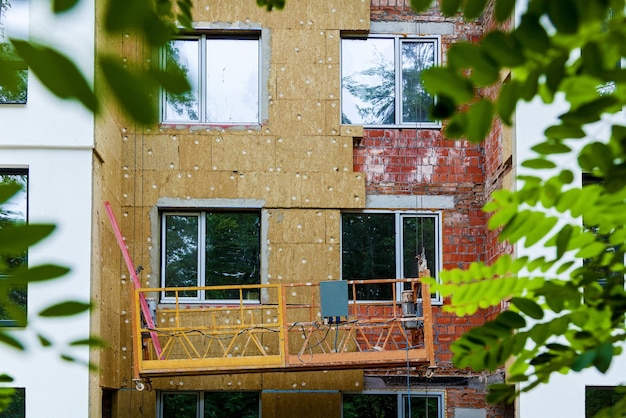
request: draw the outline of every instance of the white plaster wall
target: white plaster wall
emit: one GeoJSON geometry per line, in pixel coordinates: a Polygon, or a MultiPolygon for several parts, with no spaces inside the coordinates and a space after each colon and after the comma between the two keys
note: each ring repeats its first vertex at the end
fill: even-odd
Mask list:
{"type": "MultiPolygon", "coordinates": [[[[60,350],[40,348],[35,332],[40,332],[51,340],[65,343],[89,336],[89,314],[66,319],[44,320],[37,318],[37,312],[49,305],[66,300],[90,301],[92,182],[92,151],[94,139],[94,120],[92,115],[76,102],[58,99],[46,91],[31,72],[30,76],[27,105],[0,106],[0,167],[12,166],[29,167],[29,219],[31,223],[55,223],[57,230],[41,244],[29,250],[29,264],[54,263],[70,267],[72,272],[58,280],[30,285],[28,291],[29,328],[13,332],[27,343],[28,350],[22,353],[0,345],[0,373],[8,373],[16,379],[12,386],[26,388],[26,416],[30,418],[83,418],[89,416],[89,373],[86,366],[59,359],[60,350]]],[[[60,17],[55,17],[51,12],[51,2],[47,0],[30,0],[29,30],[31,38],[53,44],[78,64],[89,80],[93,79],[94,57],[94,0],[82,0],[78,8],[60,17]]],[[[87,361],[89,351],[83,347],[66,353],[87,361]]]]}
{"type": "MultiPolygon", "coordinates": [[[[91,146],[93,142],[93,119],[89,111],[85,110],[78,102],[71,100],[61,100],[49,93],[31,71],[28,82],[28,97],[26,105],[0,105],[0,146],[91,146]]],[[[77,8],[60,16],[55,16],[51,11],[51,2],[47,0],[30,0],[29,17],[29,36],[32,41],[51,45],[75,62],[89,81],[93,80],[94,66],[94,0],[81,0],[77,8]]]]}
{"type": "MultiPolygon", "coordinates": [[[[626,354],[615,359],[609,371],[604,375],[593,369],[586,370],[580,373],[570,373],[566,375],[555,374],[548,384],[541,385],[530,392],[521,396],[519,403],[518,416],[522,418],[585,418],[585,386],[614,386],[626,383],[626,354]]],[[[556,123],[558,115],[566,111],[567,107],[562,100],[558,99],[548,107],[537,101],[522,104],[518,107],[516,117],[516,150],[519,164],[526,159],[537,156],[530,148],[534,145],[543,141],[543,133],[546,127],[556,123]]],[[[575,174],[579,185],[582,174],[578,168],[576,159],[569,155],[556,160],[560,168],[570,168],[575,174]]],[[[533,258],[546,255],[546,250],[539,247],[528,249],[519,244],[516,250],[518,256],[528,255],[533,258]]],[[[602,121],[590,128],[595,138],[607,138],[608,121],[602,121]]],[[[567,142],[574,149],[579,149],[584,145],[584,141],[574,141],[567,142]]],[[[531,172],[518,166],[518,174],[527,174],[531,172]]],[[[532,170],[533,175],[539,174],[538,170],[532,170]]],[[[623,119],[623,115],[618,115],[616,120],[623,119]]],[[[547,177],[551,172],[543,171],[547,177]]]]}
{"type": "MultiPolygon", "coordinates": [[[[91,213],[91,150],[48,149],[6,150],[0,148],[0,166],[15,164],[29,167],[29,219],[31,223],[53,223],[57,225],[56,231],[42,243],[29,250],[29,264],[33,266],[46,263],[54,263],[72,268],[69,274],[57,280],[29,285],[28,293],[28,307],[29,327],[25,330],[16,330],[14,334],[26,342],[28,349],[24,353],[0,346],[0,370],[9,374],[16,379],[13,386],[26,388],[26,405],[27,417],[73,417],[80,418],[88,416],[88,369],[83,365],[65,362],[59,358],[60,350],[40,348],[36,338],[36,332],[62,344],[89,336],[89,315],[85,314],[67,319],[45,320],[37,317],[37,313],[47,306],[66,300],[88,301],[90,293],[91,213]]],[[[66,353],[86,361],[88,357],[88,349],[81,348],[72,350],[66,353]]]]}

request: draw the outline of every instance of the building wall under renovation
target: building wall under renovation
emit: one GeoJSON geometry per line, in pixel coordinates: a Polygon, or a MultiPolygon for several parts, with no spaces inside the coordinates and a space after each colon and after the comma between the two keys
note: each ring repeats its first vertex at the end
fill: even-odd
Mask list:
{"type": "MultiPolygon", "coordinates": [[[[442,213],[442,267],[464,267],[488,254],[484,214],[479,210],[485,200],[485,158],[482,146],[445,139],[440,129],[372,129],[340,124],[340,43],[342,31],[367,32],[372,24],[439,37],[443,63],[446,49],[458,39],[479,40],[482,24],[444,18],[434,9],[417,18],[403,2],[358,0],[341,1],[287,0],[285,10],[268,13],[252,0],[194,1],[194,20],[199,27],[241,27],[262,29],[264,96],[260,105],[262,120],[260,126],[228,126],[176,124],[141,127],[127,121],[113,103],[97,121],[94,190],[95,225],[94,236],[94,294],[100,306],[93,323],[109,346],[98,356],[102,371],[94,384],[93,410],[108,417],[156,417],[158,391],[212,390],[225,391],[238,390],[261,391],[262,416],[339,417],[342,393],[366,390],[404,391],[409,387],[444,392],[447,417],[470,410],[502,417],[503,409],[484,405],[485,379],[452,367],[449,345],[461,333],[486,319],[486,311],[469,318],[456,318],[435,308],[435,334],[437,370],[431,379],[424,370],[409,369],[414,377],[398,385],[396,377],[406,376],[407,369],[253,373],[153,378],[151,391],[135,392],[133,381],[130,279],[103,209],[104,200],[111,203],[135,266],[144,267],[139,276],[143,287],[160,286],[160,236],[159,209],[253,204],[267,213],[267,241],[263,244],[265,265],[262,280],[268,283],[314,282],[341,279],[341,212],[355,208],[436,211],[442,213]],[[398,205],[388,203],[394,199],[403,202],[398,205]]],[[[111,52],[129,65],[151,65],[159,60],[145,51],[131,31],[114,39],[98,33],[98,50],[111,52]]]]}

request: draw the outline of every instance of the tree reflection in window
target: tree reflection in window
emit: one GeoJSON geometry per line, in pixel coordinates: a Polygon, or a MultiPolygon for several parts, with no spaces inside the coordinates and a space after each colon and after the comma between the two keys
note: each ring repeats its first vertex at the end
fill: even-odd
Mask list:
{"type": "Polygon", "coordinates": [[[436,64],[436,44],[434,40],[387,38],[371,37],[373,38],[342,38],[342,123],[347,124],[378,125],[397,125],[413,123],[433,123],[427,114],[435,99],[426,92],[421,81],[422,71],[436,64]]]}
{"type": "MultiPolygon", "coordinates": [[[[0,229],[27,222],[27,200],[28,174],[26,169],[1,169],[0,174],[0,186],[5,187],[12,187],[18,190],[11,198],[0,204],[0,229]]],[[[7,325],[14,325],[18,322],[22,322],[26,318],[27,300],[27,285],[9,285],[8,300],[0,300],[0,321],[7,325]]],[[[22,268],[27,268],[27,252],[17,254],[0,254],[0,280],[6,280],[6,277],[22,268]]],[[[1,295],[6,294],[2,291],[1,295]]]]}
{"type": "MultiPolygon", "coordinates": [[[[164,237],[163,250],[163,286],[168,287],[183,287],[260,284],[260,213],[245,211],[207,211],[198,213],[164,213],[163,218],[164,237]]],[[[240,295],[238,290],[215,290],[203,292],[192,290],[179,291],[179,297],[194,298],[198,300],[229,299],[239,299],[240,295]]],[[[174,291],[166,291],[164,297],[169,298],[176,296],[174,291]]]]}
{"type": "Polygon", "coordinates": [[[16,38],[26,38],[28,33],[28,0],[0,0],[0,104],[24,104],[27,100],[28,74],[28,69],[24,61],[16,55],[12,46],[9,41],[9,36],[16,38]]]}
{"type": "Polygon", "coordinates": [[[190,81],[191,91],[178,95],[164,93],[162,99],[162,121],[168,123],[213,123],[236,124],[255,124],[259,122],[259,114],[260,70],[259,66],[260,50],[260,32],[229,33],[209,33],[185,36],[171,41],[164,50],[164,65],[166,69],[178,72],[190,81]]]}
{"type": "Polygon", "coordinates": [[[198,70],[198,44],[197,40],[191,39],[185,39],[181,40],[174,40],[168,43],[165,48],[165,66],[166,70],[176,73],[185,77],[190,82],[191,90],[181,94],[166,93],[164,113],[164,119],[174,119],[194,121],[199,120],[199,104],[198,99],[199,93],[198,70]]]}
{"type": "MultiPolygon", "coordinates": [[[[388,213],[365,212],[363,213],[343,213],[342,218],[342,279],[347,280],[414,278],[418,276],[416,255],[423,249],[433,278],[437,276],[438,257],[437,218],[431,215],[420,215],[405,213],[388,213]]],[[[389,285],[377,284],[357,285],[357,299],[362,300],[391,300],[393,296],[393,288],[389,285]]],[[[402,288],[398,288],[396,294],[398,298],[402,288]]]]}

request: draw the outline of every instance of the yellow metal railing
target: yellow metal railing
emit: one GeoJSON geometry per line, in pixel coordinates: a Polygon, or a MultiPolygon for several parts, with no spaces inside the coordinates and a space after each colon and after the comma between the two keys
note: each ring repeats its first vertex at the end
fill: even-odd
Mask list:
{"type": "Polygon", "coordinates": [[[173,288],[140,288],[135,291],[135,345],[136,375],[204,374],[258,369],[287,370],[291,369],[352,368],[372,366],[389,366],[414,362],[424,362],[434,366],[432,323],[430,297],[420,299],[423,313],[409,316],[395,294],[398,283],[411,288],[413,301],[418,300],[420,295],[430,295],[428,287],[418,279],[349,281],[348,315],[337,320],[321,317],[320,290],[319,283],[280,284],[173,288]],[[359,301],[359,287],[372,285],[391,286],[392,301],[359,301]],[[148,301],[164,294],[169,296],[156,306],[154,313],[154,328],[148,328],[138,308],[142,293],[148,301]],[[200,303],[186,299],[182,295],[198,292],[213,292],[235,291],[240,298],[200,303]],[[148,336],[156,334],[161,348],[160,357],[148,336]]]}

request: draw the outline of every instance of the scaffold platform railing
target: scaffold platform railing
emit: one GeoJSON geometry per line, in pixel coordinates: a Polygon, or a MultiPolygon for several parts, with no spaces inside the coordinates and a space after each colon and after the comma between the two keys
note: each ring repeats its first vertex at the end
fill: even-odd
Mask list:
{"type": "Polygon", "coordinates": [[[348,281],[347,316],[322,318],[319,283],[272,284],[229,286],[154,288],[135,288],[134,293],[133,325],[135,374],[136,379],[163,376],[212,374],[260,371],[290,371],[390,367],[421,363],[427,366],[434,366],[433,323],[430,297],[420,297],[430,295],[429,286],[418,278],[417,279],[354,280],[348,281]],[[361,290],[374,285],[378,289],[390,286],[390,300],[363,300],[368,293],[361,290]],[[197,295],[205,291],[206,299],[211,295],[228,295],[229,299],[212,300],[208,303],[191,302],[188,295],[197,295]],[[151,318],[145,318],[145,300],[152,306],[151,318]]]}

